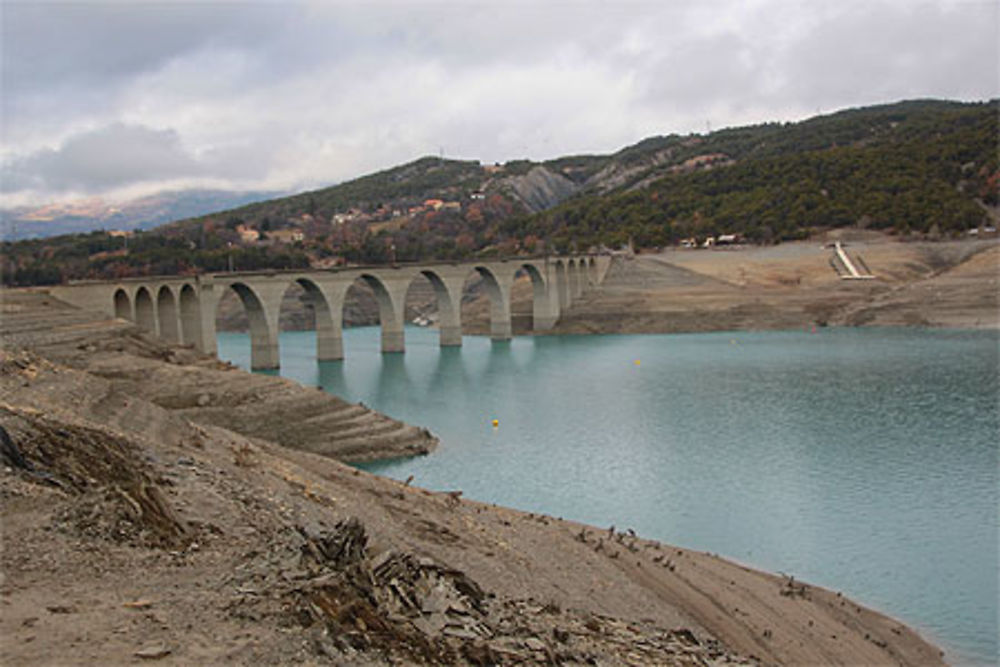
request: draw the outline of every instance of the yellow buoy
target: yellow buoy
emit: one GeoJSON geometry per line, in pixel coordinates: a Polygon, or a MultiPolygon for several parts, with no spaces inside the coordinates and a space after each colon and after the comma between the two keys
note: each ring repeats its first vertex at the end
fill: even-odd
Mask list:
{"type": "Polygon", "coordinates": [[[497,428],[499,424],[499,423],[498,419],[494,419],[493,418],[492,423],[493,428],[497,428]]]}
{"type": "Polygon", "coordinates": [[[634,362],[635,367],[636,366],[640,366],[640,360],[636,359],[634,362]]]}

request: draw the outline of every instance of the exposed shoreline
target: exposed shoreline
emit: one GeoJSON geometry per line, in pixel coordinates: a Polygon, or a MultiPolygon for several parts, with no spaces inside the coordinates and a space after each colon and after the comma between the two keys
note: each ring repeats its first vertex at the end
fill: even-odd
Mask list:
{"type": "MultiPolygon", "coordinates": [[[[151,340],[128,324],[83,314],[38,293],[3,294],[4,343],[0,389],[0,421],[28,459],[58,485],[10,467],[0,477],[5,538],[2,546],[3,660],[18,663],[133,660],[139,651],[164,651],[165,663],[333,660],[539,661],[599,659],[615,664],[631,649],[638,664],[716,664],[732,660],[778,664],[941,664],[940,650],[901,623],[830,591],[762,572],[718,557],[581,524],[466,500],[457,493],[435,493],[362,472],[316,453],[323,440],[307,419],[292,417],[313,452],[278,445],[254,432],[268,430],[267,405],[314,401],[319,392],[282,379],[253,375],[151,340]],[[390,552],[422,561],[420,577],[437,580],[462,612],[436,611],[438,603],[423,597],[424,612],[396,607],[391,588],[379,588],[390,552]],[[351,567],[300,560],[310,540],[340,538],[357,533],[368,546],[354,554],[351,567]],[[259,412],[259,420],[236,424],[242,433],[212,421],[212,404],[231,393],[241,398],[226,411],[259,412]],[[316,595],[358,595],[360,583],[347,575],[362,570],[376,578],[375,595],[318,607],[316,595]],[[207,405],[181,405],[194,386],[209,394],[207,405]],[[361,534],[340,522],[358,519],[361,534]],[[366,621],[349,620],[363,607],[366,621]]],[[[342,402],[329,405],[330,415],[352,408],[342,402]]]]}
{"type": "Polygon", "coordinates": [[[849,253],[862,257],[876,278],[862,281],[843,280],[833,271],[827,237],[775,246],[714,250],[672,250],[621,260],[609,273],[603,285],[573,304],[551,333],[653,333],[793,329],[827,326],[884,326],[1000,329],[1000,243],[996,241],[902,242],[882,234],[847,235],[849,253]]]}

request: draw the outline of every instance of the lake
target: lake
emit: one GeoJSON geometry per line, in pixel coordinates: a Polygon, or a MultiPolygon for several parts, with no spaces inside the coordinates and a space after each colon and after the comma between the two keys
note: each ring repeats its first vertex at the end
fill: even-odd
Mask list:
{"type": "MultiPolygon", "coordinates": [[[[405,354],[381,355],[377,327],[345,329],[345,361],[316,363],[314,332],[281,333],[281,374],[429,429],[442,439],[438,450],[426,457],[365,465],[369,470],[434,489],[461,489],[466,497],[620,529],[630,528],[647,537],[724,556],[767,570],[786,573],[841,592],[907,622],[944,648],[951,663],[996,663],[998,647],[998,443],[1000,432],[997,332],[875,328],[772,332],[651,335],[521,337],[502,343],[466,336],[462,348],[438,348],[436,330],[407,328],[405,354]]],[[[219,334],[219,357],[249,367],[249,338],[244,334],[219,334]]]]}

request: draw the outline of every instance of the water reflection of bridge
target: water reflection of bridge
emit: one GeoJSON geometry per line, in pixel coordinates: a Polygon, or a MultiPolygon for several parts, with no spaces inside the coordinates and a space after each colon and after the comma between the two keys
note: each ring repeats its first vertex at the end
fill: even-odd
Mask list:
{"type": "Polygon", "coordinates": [[[371,287],[379,307],[382,352],[401,352],[404,348],[404,300],[412,282],[424,278],[430,282],[436,295],[441,346],[461,346],[461,297],[468,276],[479,275],[490,302],[490,337],[500,341],[511,337],[511,294],[516,277],[525,273],[532,282],[534,331],[550,329],[565,309],[590,286],[600,284],[610,260],[604,256],[570,256],[466,263],[426,264],[285,272],[220,273],[183,276],[127,279],[116,282],[82,282],[52,288],[52,294],[67,301],[130,320],[170,342],[192,344],[203,352],[216,353],[216,312],[221,298],[231,289],[239,296],[250,322],[251,364],[254,369],[277,368],[279,364],[278,338],[280,306],[286,291],[295,284],[305,290],[305,299],[315,312],[318,360],[334,360],[343,358],[342,326],[344,301],[349,287],[359,279],[371,287]]]}

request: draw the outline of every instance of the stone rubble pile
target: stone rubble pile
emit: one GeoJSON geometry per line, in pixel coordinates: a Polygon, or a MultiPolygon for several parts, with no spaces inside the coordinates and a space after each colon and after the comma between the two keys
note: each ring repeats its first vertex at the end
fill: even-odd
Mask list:
{"type": "Polygon", "coordinates": [[[526,663],[564,664],[695,665],[744,664],[715,642],[703,642],[687,629],[671,630],[563,609],[553,602],[541,603],[534,600],[500,600],[487,593],[466,574],[426,557],[391,549],[371,555],[365,525],[353,518],[342,521],[330,530],[312,531],[297,525],[298,557],[285,543],[284,554],[259,554],[261,566],[244,568],[243,584],[238,576],[231,581],[238,591],[230,606],[231,613],[249,618],[273,615],[312,632],[314,653],[338,661],[398,661],[431,664],[503,664],[526,663]]]}

